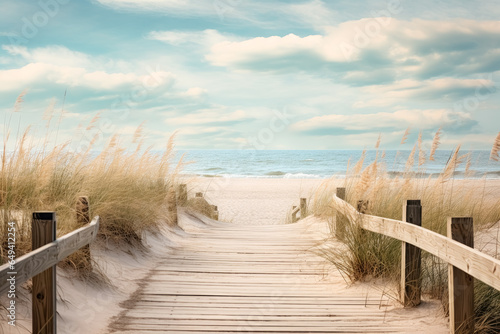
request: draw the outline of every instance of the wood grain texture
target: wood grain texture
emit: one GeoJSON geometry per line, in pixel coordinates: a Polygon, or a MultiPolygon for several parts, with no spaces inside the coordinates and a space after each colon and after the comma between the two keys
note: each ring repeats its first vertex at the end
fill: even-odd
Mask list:
{"type": "MultiPolygon", "coordinates": [[[[134,334],[139,333],[234,333],[238,332],[261,333],[405,333],[414,331],[400,315],[387,313],[389,298],[378,291],[340,291],[339,285],[333,286],[327,276],[331,263],[317,254],[318,247],[324,247],[324,238],[329,236],[330,230],[327,222],[306,219],[294,224],[263,226],[245,226],[221,222],[215,222],[201,217],[199,221],[188,220],[180,213],[179,225],[183,230],[183,237],[176,241],[176,248],[155,266],[129,301],[125,302],[126,307],[109,327],[110,333],[134,334]]],[[[433,332],[447,333],[447,325],[433,326],[433,332]]]]}
{"type": "MultiPolygon", "coordinates": [[[[466,273],[450,264],[448,267],[449,301],[450,319],[450,333],[474,333],[474,280],[472,276],[466,273]]],[[[450,217],[447,222],[447,233],[448,237],[469,247],[474,247],[473,234],[473,219],[469,217],[452,218],[450,217]]]]}
{"type": "Polygon", "coordinates": [[[436,256],[496,289],[500,291],[500,261],[490,256],[430,230],[401,221],[392,219],[358,213],[350,204],[334,196],[332,201],[335,201],[338,208],[348,217],[350,221],[359,223],[361,227],[367,230],[385,235],[414,245],[436,256]]]}
{"type": "MultiPolygon", "coordinates": [[[[20,257],[16,259],[15,269],[17,273],[16,276],[16,285],[18,286],[34,276],[55,265],[62,260],[83,246],[92,242],[97,235],[99,224],[99,217],[95,217],[89,225],[74,231],[50,243],[20,257]]],[[[5,294],[8,290],[8,283],[6,280],[7,276],[10,271],[8,264],[0,266],[0,294],[5,294]]]]}
{"type": "Polygon", "coordinates": [[[178,186],[177,197],[177,204],[180,206],[184,206],[186,203],[188,198],[187,191],[187,185],[185,184],[181,184],[178,186]]]}
{"type": "MultiPolygon", "coordinates": [[[[56,327],[56,266],[54,265],[33,277],[32,296],[32,332],[40,334],[56,334],[56,327]]],[[[56,239],[56,212],[33,212],[32,231],[32,249],[35,250],[52,242],[56,239]]]]}
{"type": "MultiPolygon", "coordinates": [[[[89,200],[87,196],[82,196],[78,198],[76,205],[76,210],[77,226],[82,227],[90,223],[90,215],[89,200]]],[[[91,271],[92,269],[92,263],[90,251],[90,245],[86,245],[81,248],[82,255],[79,259],[81,260],[75,263],[76,267],[80,269],[85,268],[91,271]]]]}
{"type": "MultiPolygon", "coordinates": [[[[413,307],[419,305],[421,302],[421,249],[403,241],[402,244],[401,271],[401,301],[405,307],[413,307]]],[[[403,205],[403,221],[416,226],[422,226],[422,207],[420,204],[420,200],[406,200],[403,205]]]]}
{"type": "Polygon", "coordinates": [[[300,211],[301,219],[304,219],[307,215],[307,199],[305,198],[300,198],[300,211]]]}

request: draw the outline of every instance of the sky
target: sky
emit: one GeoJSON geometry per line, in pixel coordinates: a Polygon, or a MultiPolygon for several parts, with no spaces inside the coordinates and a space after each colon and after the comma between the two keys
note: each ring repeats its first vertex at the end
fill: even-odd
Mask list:
{"type": "Polygon", "coordinates": [[[427,148],[438,128],[442,128],[441,148],[451,148],[459,144],[468,149],[490,149],[500,128],[500,4],[496,1],[367,1],[189,0],[70,0],[0,1],[0,109],[5,124],[0,129],[4,141],[10,128],[11,136],[30,124],[29,138],[56,144],[68,142],[71,149],[82,150],[93,141],[95,147],[103,146],[114,133],[121,145],[129,147],[141,137],[143,143],[162,149],[172,134],[176,132],[176,147],[183,149],[372,149],[380,136],[383,149],[410,149],[420,132],[427,148]],[[411,134],[406,144],[399,144],[407,127],[411,134]]]}

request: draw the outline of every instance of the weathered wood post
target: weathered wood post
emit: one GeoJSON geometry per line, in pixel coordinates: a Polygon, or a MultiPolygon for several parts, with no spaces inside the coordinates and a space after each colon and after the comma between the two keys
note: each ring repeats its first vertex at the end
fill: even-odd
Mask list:
{"type": "MultiPolygon", "coordinates": [[[[448,269],[449,301],[450,333],[474,333],[474,278],[461,270],[449,264],[448,269]]],[[[469,217],[465,217],[453,218],[449,217],[447,223],[447,236],[472,248],[474,247],[473,232],[473,218],[469,217]]]]}
{"type": "Polygon", "coordinates": [[[218,208],[216,205],[212,205],[213,213],[212,219],[217,220],[219,219],[219,215],[218,208]]]}
{"type": "MultiPolygon", "coordinates": [[[[421,249],[405,242],[402,242],[401,271],[401,289],[400,294],[402,303],[406,307],[413,307],[419,305],[421,302],[421,249]]],[[[402,220],[413,225],[422,226],[422,208],[420,200],[406,200],[403,204],[403,214],[402,220]]]]}
{"type": "MultiPolygon", "coordinates": [[[[33,277],[32,298],[32,332],[42,334],[56,334],[56,266],[54,266],[33,277]]],[[[56,240],[56,216],[55,212],[34,212],[32,224],[32,251],[56,240]]]]}
{"type": "Polygon", "coordinates": [[[183,206],[186,204],[187,200],[187,185],[185,184],[180,184],[178,188],[178,196],[177,201],[178,199],[178,205],[183,206]]]}
{"type": "Polygon", "coordinates": [[[298,221],[297,214],[299,210],[300,209],[296,207],[298,206],[292,206],[292,211],[291,215],[292,223],[294,223],[298,221]]]}
{"type": "Polygon", "coordinates": [[[307,216],[307,199],[305,198],[300,198],[300,218],[303,219],[307,216]]]}
{"type": "MultiPolygon", "coordinates": [[[[345,218],[338,212],[336,213],[335,234],[337,239],[339,240],[343,240],[345,236],[346,222],[345,218]]],[[[336,188],[336,196],[341,199],[345,201],[346,197],[346,188],[341,187],[337,187],[339,188],[336,188]]]]}
{"type": "Polygon", "coordinates": [[[178,224],[177,207],[177,195],[174,186],[171,186],[169,190],[168,197],[167,201],[168,201],[167,205],[171,215],[173,223],[176,225],[178,224]]]}
{"type": "Polygon", "coordinates": [[[357,211],[360,213],[365,214],[368,209],[369,201],[367,200],[358,200],[357,205],[357,211]]]}
{"type": "MultiPolygon", "coordinates": [[[[82,196],[78,198],[76,205],[76,215],[77,225],[79,228],[84,226],[90,223],[89,205],[89,201],[87,196],[82,196]]],[[[92,271],[92,266],[90,250],[90,245],[86,245],[81,248],[81,252],[83,253],[83,260],[76,266],[81,269],[86,268],[92,271]]]]}

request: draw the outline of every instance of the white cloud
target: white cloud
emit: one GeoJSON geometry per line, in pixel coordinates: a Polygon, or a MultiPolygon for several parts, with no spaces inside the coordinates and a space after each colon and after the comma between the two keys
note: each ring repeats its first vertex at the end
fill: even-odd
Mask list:
{"type": "Polygon", "coordinates": [[[197,87],[194,87],[190,88],[186,91],[179,94],[182,96],[190,97],[199,98],[207,94],[208,92],[208,90],[203,88],[197,87]]]}
{"type": "Polygon", "coordinates": [[[201,31],[153,31],[148,34],[147,38],[154,40],[158,40],[169,44],[176,45],[188,44],[189,43],[196,44],[204,46],[210,46],[217,43],[230,39],[234,39],[235,38],[228,35],[224,35],[220,34],[217,30],[209,29],[201,31]]]}
{"type": "Polygon", "coordinates": [[[219,66],[226,66],[230,67],[236,65],[250,63],[257,61],[263,61],[275,58],[279,58],[296,55],[305,52],[319,55],[318,50],[322,48],[323,42],[323,37],[318,35],[312,35],[303,38],[293,34],[282,37],[274,36],[266,38],[260,37],[240,42],[235,42],[225,41],[212,46],[211,53],[205,57],[214,65],[219,66]]]}
{"type": "Polygon", "coordinates": [[[278,71],[280,66],[290,66],[289,59],[295,58],[294,67],[299,70],[308,70],[312,67],[323,70],[325,65],[333,66],[331,71],[346,72],[352,69],[368,72],[385,68],[397,68],[401,76],[415,75],[429,78],[449,73],[457,74],[464,73],[469,74],[478,71],[489,71],[488,66],[493,67],[495,63],[493,59],[500,49],[500,21],[477,21],[461,19],[446,21],[432,21],[417,19],[406,21],[386,17],[384,18],[365,18],[358,20],[345,22],[326,28],[324,34],[301,37],[293,34],[283,36],[258,37],[239,42],[225,41],[214,45],[205,58],[214,65],[240,69],[247,69],[261,71],[278,71]]]}
{"type": "Polygon", "coordinates": [[[237,110],[232,112],[228,112],[223,109],[207,109],[188,114],[170,118],[166,119],[165,123],[169,124],[180,125],[199,125],[215,123],[219,124],[237,122],[241,122],[246,120],[250,118],[245,111],[241,110],[237,110]]]}
{"type": "MultiPolygon", "coordinates": [[[[72,87],[84,87],[96,90],[112,90],[127,85],[142,85],[149,77],[142,76],[132,73],[109,73],[102,71],[87,71],[86,69],[79,67],[59,66],[51,64],[37,63],[32,63],[17,69],[0,70],[0,91],[20,91],[26,88],[34,86],[45,86],[48,84],[55,84],[64,85],[72,87]]],[[[155,73],[160,79],[158,85],[170,82],[171,74],[167,72],[155,73]]]]}
{"type": "Polygon", "coordinates": [[[483,100],[485,96],[495,92],[495,83],[491,78],[475,79],[440,78],[432,80],[421,80],[407,79],[384,85],[375,85],[364,87],[362,96],[370,96],[365,100],[360,100],[353,104],[353,108],[368,108],[388,106],[400,103],[405,103],[411,99],[428,100],[436,99],[453,101],[460,100],[467,96],[478,96],[483,100]]]}
{"type": "Polygon", "coordinates": [[[62,46],[50,46],[41,48],[37,48],[30,50],[26,46],[4,45],[1,47],[12,56],[20,56],[30,63],[40,63],[51,64],[60,66],[83,67],[88,67],[94,64],[93,63],[88,55],[80,52],[74,51],[62,46]]]}
{"type": "Polygon", "coordinates": [[[352,131],[371,131],[378,128],[386,128],[403,129],[409,126],[420,129],[436,129],[442,126],[460,127],[466,125],[474,125],[475,123],[470,114],[463,112],[456,112],[444,109],[436,109],[420,110],[399,110],[393,113],[383,112],[368,114],[356,114],[342,115],[334,114],[314,117],[306,120],[300,121],[292,125],[292,129],[299,131],[312,131],[326,129],[330,128],[335,129],[342,129],[352,131]]]}

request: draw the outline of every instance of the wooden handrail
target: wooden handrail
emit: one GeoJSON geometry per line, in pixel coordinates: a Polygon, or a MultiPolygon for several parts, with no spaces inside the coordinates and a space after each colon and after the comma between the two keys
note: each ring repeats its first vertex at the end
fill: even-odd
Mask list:
{"type": "Polygon", "coordinates": [[[500,260],[494,258],[473,248],[464,245],[447,237],[422,227],[410,224],[402,221],[359,213],[353,206],[334,195],[333,200],[340,212],[344,214],[350,221],[358,222],[363,229],[377,233],[409,243],[422,249],[436,256],[496,289],[500,291],[500,260]]]}
{"type": "MultiPolygon", "coordinates": [[[[16,277],[16,286],[26,281],[36,275],[55,265],[59,262],[79,249],[95,240],[99,226],[99,218],[97,215],[90,224],[67,234],[46,245],[24,255],[16,259],[15,267],[16,277]]],[[[10,269],[9,263],[0,266],[0,295],[6,293],[9,289],[10,284],[7,280],[10,269]]]]}

